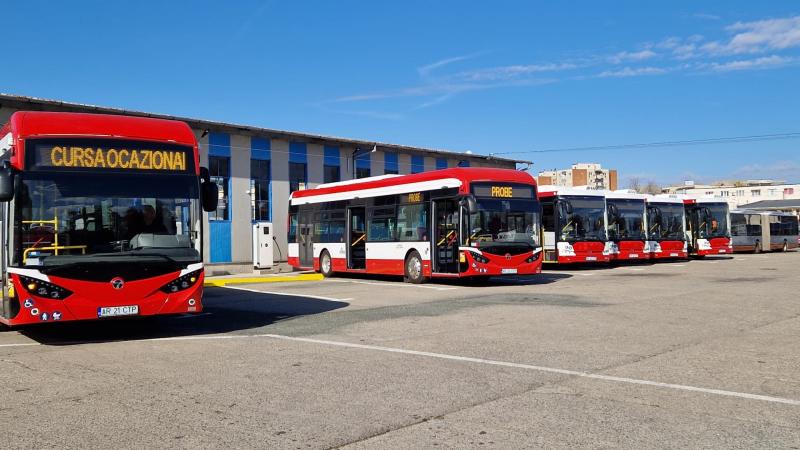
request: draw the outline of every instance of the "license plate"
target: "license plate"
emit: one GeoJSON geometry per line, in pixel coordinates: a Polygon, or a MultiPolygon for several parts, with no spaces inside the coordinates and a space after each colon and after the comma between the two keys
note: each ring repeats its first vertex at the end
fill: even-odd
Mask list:
{"type": "Polygon", "coordinates": [[[630,254],[629,257],[630,258],[634,259],[639,257],[639,255],[637,254],[630,254]]]}
{"type": "Polygon", "coordinates": [[[726,253],[726,250],[722,249],[721,250],[720,248],[719,253],[726,253]]]}
{"type": "Polygon", "coordinates": [[[671,253],[670,256],[673,257],[677,257],[680,255],[677,253],[671,253]]]}
{"type": "Polygon", "coordinates": [[[104,317],[123,316],[136,315],[139,313],[139,309],[138,305],[132,305],[128,306],[98,307],[98,317],[104,317]]]}
{"type": "Polygon", "coordinates": [[[501,272],[503,274],[517,274],[517,269],[515,268],[504,268],[506,269],[502,269],[501,272]]]}
{"type": "Polygon", "coordinates": [[[597,259],[597,257],[591,256],[585,258],[586,261],[596,261],[597,259]]]}

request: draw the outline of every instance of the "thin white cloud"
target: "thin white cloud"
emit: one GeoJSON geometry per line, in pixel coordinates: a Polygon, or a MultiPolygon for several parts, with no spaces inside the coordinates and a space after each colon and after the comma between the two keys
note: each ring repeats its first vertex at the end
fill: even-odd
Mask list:
{"type": "Polygon", "coordinates": [[[746,70],[773,68],[788,65],[796,60],[793,58],[774,55],[751,59],[730,61],[722,63],[715,62],[708,65],[708,68],[717,72],[722,72],[746,70]]]}
{"type": "Polygon", "coordinates": [[[717,15],[705,13],[696,13],[691,16],[698,19],[700,19],[716,21],[721,20],[721,17],[717,15]]]}
{"type": "Polygon", "coordinates": [[[595,76],[598,78],[607,78],[611,77],[620,78],[632,77],[648,75],[657,75],[667,73],[667,69],[659,67],[638,67],[634,68],[630,67],[626,67],[620,70],[610,70],[604,71],[595,76]]]}
{"type": "Polygon", "coordinates": [[[759,178],[778,179],[793,182],[800,180],[800,160],[785,160],[767,164],[755,163],[742,166],[733,171],[732,174],[735,178],[749,178],[754,179],[759,178]]]}
{"type": "Polygon", "coordinates": [[[738,22],[727,27],[726,30],[735,34],[726,42],[713,41],[703,46],[703,50],[711,54],[733,55],[737,54],[758,53],[800,47],[800,15],[786,18],[771,19],[748,22],[738,22]]]}
{"type": "Polygon", "coordinates": [[[543,63],[545,64],[513,65],[496,67],[479,69],[461,72],[453,76],[454,79],[459,79],[467,81],[492,81],[516,79],[536,73],[547,72],[551,72],[576,69],[579,65],[572,63],[543,63]]]}
{"type": "Polygon", "coordinates": [[[422,77],[425,77],[435,70],[457,62],[473,59],[486,53],[484,52],[471,53],[473,54],[452,57],[446,58],[424,66],[418,67],[417,70],[418,74],[422,77]]]}
{"type": "Polygon", "coordinates": [[[614,64],[617,64],[628,61],[640,61],[652,58],[656,56],[656,52],[649,49],[645,49],[637,52],[629,52],[625,51],[617,53],[609,58],[609,61],[614,64]]]}

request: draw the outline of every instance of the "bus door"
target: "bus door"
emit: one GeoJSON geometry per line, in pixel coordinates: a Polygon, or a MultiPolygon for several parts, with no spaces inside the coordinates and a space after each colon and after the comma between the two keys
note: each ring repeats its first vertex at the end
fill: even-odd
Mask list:
{"type": "Polygon", "coordinates": [[[364,207],[348,208],[348,228],[347,233],[349,237],[349,244],[347,247],[348,269],[366,269],[366,212],[364,207]]]}
{"type": "Polygon", "coordinates": [[[433,272],[440,273],[459,273],[459,238],[458,234],[459,224],[459,204],[454,200],[436,200],[434,203],[435,219],[434,224],[434,234],[435,238],[432,242],[434,246],[433,253],[434,257],[433,266],[433,272]]]}
{"type": "Polygon", "coordinates": [[[305,213],[301,212],[298,216],[298,231],[297,229],[299,240],[299,262],[302,267],[311,267],[313,264],[313,240],[314,236],[313,227],[313,214],[309,212],[305,213]]]}

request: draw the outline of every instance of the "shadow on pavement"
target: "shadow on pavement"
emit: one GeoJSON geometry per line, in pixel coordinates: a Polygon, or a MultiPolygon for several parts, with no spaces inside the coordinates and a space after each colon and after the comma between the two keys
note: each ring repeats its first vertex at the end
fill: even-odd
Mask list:
{"type": "Polygon", "coordinates": [[[298,296],[288,296],[220,288],[206,288],[204,296],[204,311],[199,314],[148,317],[55,323],[29,326],[17,329],[20,333],[42,344],[49,345],[71,345],[84,343],[135,340],[230,333],[264,327],[274,323],[298,317],[322,313],[346,307],[349,303],[298,296]]]}
{"type": "MultiPolygon", "coordinates": [[[[436,278],[428,281],[427,284],[433,285],[456,286],[484,286],[489,287],[494,285],[503,286],[511,284],[518,285],[530,285],[549,284],[564,279],[573,277],[569,274],[564,274],[541,272],[543,273],[531,275],[512,275],[491,277],[487,278],[477,277],[451,278],[436,278]]],[[[398,276],[367,274],[349,273],[336,273],[333,279],[348,279],[379,282],[404,283],[403,278],[398,276]]]]}

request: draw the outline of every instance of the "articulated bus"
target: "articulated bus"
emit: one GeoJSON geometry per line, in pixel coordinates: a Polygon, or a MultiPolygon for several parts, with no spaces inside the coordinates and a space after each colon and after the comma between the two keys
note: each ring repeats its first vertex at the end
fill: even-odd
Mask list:
{"type": "Polygon", "coordinates": [[[544,233],[544,263],[609,262],[613,243],[608,241],[605,197],[603,191],[598,191],[543,185],[539,187],[539,197],[542,207],[542,225],[544,233]]]}
{"type": "Polygon", "coordinates": [[[647,197],[647,242],[646,246],[651,259],[688,259],[688,248],[686,232],[686,210],[683,199],[665,194],[651,196],[647,197]]]}
{"type": "Polygon", "coordinates": [[[684,200],[687,219],[687,239],[690,255],[698,257],[703,257],[708,255],[732,253],[733,249],[731,241],[729,208],[728,203],[721,199],[708,197],[688,198],[684,200]]]}
{"type": "Polygon", "coordinates": [[[649,258],[649,250],[646,246],[647,239],[646,230],[646,196],[636,193],[621,191],[608,191],[606,195],[606,202],[608,225],[608,238],[613,244],[611,248],[611,259],[620,261],[625,260],[640,260],[649,258]]]}
{"type": "Polygon", "coordinates": [[[41,112],[15,112],[0,133],[0,257],[3,288],[0,323],[11,326],[35,323],[129,316],[201,312],[203,278],[201,201],[204,210],[216,209],[217,189],[208,176],[208,171],[199,167],[197,142],[190,128],[183,122],[146,118],[106,115],[41,112]]]}
{"type": "Polygon", "coordinates": [[[430,278],[477,277],[511,274],[533,274],[541,271],[540,219],[541,212],[535,180],[528,173],[508,169],[453,168],[408,175],[386,175],[320,185],[314,189],[296,191],[291,194],[288,220],[289,264],[297,268],[313,269],[328,277],[337,272],[346,272],[403,276],[407,282],[420,283],[430,278]]]}
{"type": "Polygon", "coordinates": [[[753,210],[732,210],[730,214],[731,220],[731,232],[734,252],[748,252],[759,253],[765,250],[776,250],[787,251],[798,247],[798,217],[790,213],[757,211],[753,210]]]}

